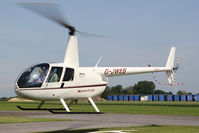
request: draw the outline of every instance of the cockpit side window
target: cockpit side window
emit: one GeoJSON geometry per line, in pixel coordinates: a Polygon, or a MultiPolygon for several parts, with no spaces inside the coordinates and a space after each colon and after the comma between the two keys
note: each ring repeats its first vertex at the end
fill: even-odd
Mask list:
{"type": "Polygon", "coordinates": [[[47,81],[48,83],[55,82],[59,82],[60,80],[63,68],[61,67],[52,67],[49,75],[47,81]]]}
{"type": "Polygon", "coordinates": [[[64,81],[73,81],[74,77],[74,69],[70,68],[66,68],[65,73],[63,80],[64,81]]]}

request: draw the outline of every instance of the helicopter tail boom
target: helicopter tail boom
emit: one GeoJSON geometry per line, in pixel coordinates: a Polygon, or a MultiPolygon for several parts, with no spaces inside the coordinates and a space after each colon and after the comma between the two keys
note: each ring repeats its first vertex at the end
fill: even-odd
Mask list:
{"type": "Polygon", "coordinates": [[[173,70],[175,54],[175,47],[172,47],[170,53],[165,67],[99,67],[95,68],[95,71],[100,74],[106,77],[120,76],[127,75],[140,74],[145,73],[162,72],[166,72],[166,73],[168,77],[168,81],[171,86],[174,81],[174,74],[173,70]]]}
{"type": "Polygon", "coordinates": [[[127,75],[140,74],[145,73],[160,72],[164,72],[171,71],[171,68],[169,67],[99,67],[96,69],[97,73],[98,73],[106,77],[120,76],[127,75]]]}

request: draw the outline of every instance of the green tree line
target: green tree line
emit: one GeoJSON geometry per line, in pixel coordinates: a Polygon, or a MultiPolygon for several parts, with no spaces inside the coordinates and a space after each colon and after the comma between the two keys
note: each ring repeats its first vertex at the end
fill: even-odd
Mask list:
{"type": "MultiPolygon", "coordinates": [[[[149,81],[140,81],[133,86],[131,86],[124,88],[120,85],[118,85],[111,87],[107,86],[104,92],[102,93],[101,97],[106,99],[109,97],[107,96],[114,95],[138,95],[136,94],[140,95],[144,95],[157,94],[173,95],[173,93],[171,92],[166,92],[162,90],[157,90],[155,89],[156,87],[154,83],[155,82],[149,81]]],[[[192,93],[188,93],[184,91],[179,91],[176,93],[180,95],[186,94],[190,94],[192,93]]]]}

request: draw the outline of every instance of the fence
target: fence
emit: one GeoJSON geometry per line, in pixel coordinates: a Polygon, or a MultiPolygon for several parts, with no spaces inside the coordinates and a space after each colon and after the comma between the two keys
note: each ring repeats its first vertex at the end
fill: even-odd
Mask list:
{"type": "Polygon", "coordinates": [[[108,101],[194,101],[198,102],[199,100],[199,95],[114,95],[112,96],[108,96],[108,101]]]}

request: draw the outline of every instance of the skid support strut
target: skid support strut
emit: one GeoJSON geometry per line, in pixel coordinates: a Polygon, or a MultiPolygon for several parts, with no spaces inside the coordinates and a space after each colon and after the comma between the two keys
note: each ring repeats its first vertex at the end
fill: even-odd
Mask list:
{"type": "Polygon", "coordinates": [[[74,101],[76,105],[78,101],[77,99],[74,99],[70,100],[70,102],[68,104],[69,109],[70,107],[73,103],[74,101]]]}
{"type": "Polygon", "coordinates": [[[92,99],[93,98],[88,98],[88,99],[94,108],[95,108],[96,112],[100,112],[96,105],[92,99]]]}
{"type": "Polygon", "coordinates": [[[67,105],[64,100],[65,99],[60,99],[60,100],[67,112],[71,112],[70,111],[67,105]]]}
{"type": "Polygon", "coordinates": [[[43,105],[45,101],[41,101],[37,108],[38,109],[40,109],[42,105],[43,105]]]}

